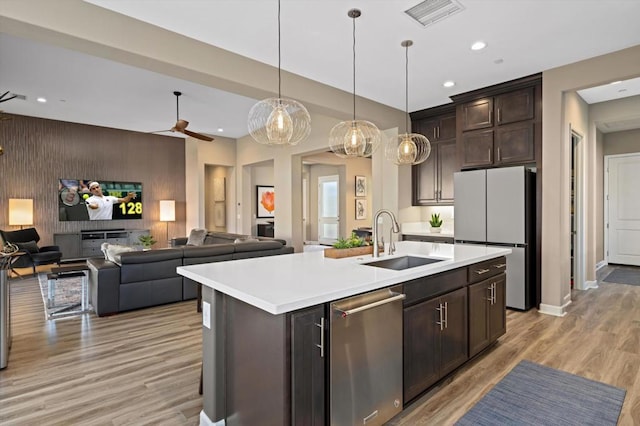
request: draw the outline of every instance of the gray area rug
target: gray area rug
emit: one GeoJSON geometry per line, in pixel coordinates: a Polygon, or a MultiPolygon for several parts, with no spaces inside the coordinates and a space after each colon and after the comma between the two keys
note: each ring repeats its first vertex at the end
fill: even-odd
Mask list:
{"type": "Polygon", "coordinates": [[[635,285],[640,285],[640,268],[616,268],[605,277],[602,281],[606,282],[622,284],[635,285]]]}
{"type": "Polygon", "coordinates": [[[77,314],[76,311],[80,310],[81,296],[81,277],[74,277],[58,280],[55,286],[55,290],[53,299],[54,305],[48,307],[48,282],[46,273],[41,273],[37,275],[43,301],[45,314],[47,318],[52,318],[77,314]]]}
{"type": "Polygon", "coordinates": [[[510,372],[455,424],[460,426],[473,425],[595,425],[599,426],[616,425],[626,393],[623,389],[523,360],[510,372]]]}

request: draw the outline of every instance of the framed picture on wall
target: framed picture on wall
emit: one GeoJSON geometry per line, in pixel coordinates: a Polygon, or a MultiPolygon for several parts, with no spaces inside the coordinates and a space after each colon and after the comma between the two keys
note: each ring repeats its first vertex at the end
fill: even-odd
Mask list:
{"type": "Polygon", "coordinates": [[[358,197],[362,197],[366,196],[366,177],[364,176],[355,176],[355,196],[358,197]]]}
{"type": "Polygon", "coordinates": [[[275,195],[273,186],[264,186],[258,185],[257,188],[257,200],[256,198],[257,213],[256,218],[273,218],[275,211],[275,195]]]}
{"type": "Polygon", "coordinates": [[[358,220],[363,220],[367,218],[367,200],[365,199],[356,199],[355,202],[355,219],[358,220]]]}

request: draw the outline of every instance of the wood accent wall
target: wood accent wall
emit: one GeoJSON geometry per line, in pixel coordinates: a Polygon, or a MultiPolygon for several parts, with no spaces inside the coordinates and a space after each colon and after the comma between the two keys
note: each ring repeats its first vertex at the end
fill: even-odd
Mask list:
{"type": "Polygon", "coordinates": [[[2,114],[12,119],[0,121],[0,145],[5,152],[0,157],[0,229],[13,230],[20,227],[8,225],[8,199],[13,198],[32,198],[34,202],[34,224],[40,235],[44,245],[53,243],[53,234],[83,230],[121,228],[134,229],[149,229],[158,242],[153,248],[165,247],[166,223],[159,221],[159,199],[176,199],[176,222],[169,223],[169,236],[185,236],[185,154],[184,139],[17,115],[2,114]],[[143,184],[144,204],[143,219],[138,220],[61,222],[58,219],[57,195],[59,178],[109,180],[139,182],[143,184]]]}

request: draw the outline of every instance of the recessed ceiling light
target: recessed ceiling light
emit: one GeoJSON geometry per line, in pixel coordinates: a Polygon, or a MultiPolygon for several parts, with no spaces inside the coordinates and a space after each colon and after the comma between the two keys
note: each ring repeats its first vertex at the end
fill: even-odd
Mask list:
{"type": "Polygon", "coordinates": [[[481,41],[477,41],[472,44],[471,49],[476,51],[484,49],[487,45],[485,42],[481,41]]]}
{"type": "Polygon", "coordinates": [[[38,97],[37,100],[37,101],[41,103],[45,103],[47,102],[46,98],[42,97],[38,97]]]}
{"type": "Polygon", "coordinates": [[[614,85],[622,83],[622,81],[614,81],[609,84],[614,85]]]}
{"type": "Polygon", "coordinates": [[[219,132],[223,132],[224,131],[223,128],[218,128],[217,131],[219,132]]]}
{"type": "Polygon", "coordinates": [[[444,87],[449,88],[455,86],[455,82],[453,81],[445,81],[443,84],[444,87]]]}

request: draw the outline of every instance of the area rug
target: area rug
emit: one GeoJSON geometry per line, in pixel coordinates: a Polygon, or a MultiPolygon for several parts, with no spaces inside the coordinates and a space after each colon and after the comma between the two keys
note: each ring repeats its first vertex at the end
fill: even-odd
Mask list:
{"type": "Polygon", "coordinates": [[[613,271],[608,274],[602,281],[606,282],[622,284],[635,285],[640,285],[640,268],[624,268],[616,267],[613,271]]]}
{"type": "Polygon", "coordinates": [[[624,389],[619,388],[523,360],[496,385],[455,424],[460,426],[475,425],[616,425],[626,393],[624,389]]]}
{"type": "Polygon", "coordinates": [[[58,280],[55,287],[55,306],[49,308],[47,304],[48,282],[46,273],[41,273],[37,275],[41,293],[46,317],[49,318],[74,314],[76,310],[80,310],[81,296],[81,277],[72,277],[58,280]]]}

